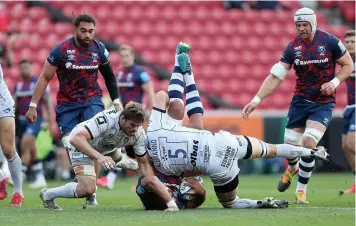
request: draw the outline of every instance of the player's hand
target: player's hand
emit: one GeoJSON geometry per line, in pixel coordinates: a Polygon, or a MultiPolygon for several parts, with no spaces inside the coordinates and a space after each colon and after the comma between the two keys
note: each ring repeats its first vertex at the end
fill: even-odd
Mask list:
{"type": "Polygon", "coordinates": [[[121,100],[118,98],[114,100],[113,103],[114,106],[116,110],[123,110],[123,106],[121,100]]]}
{"type": "Polygon", "coordinates": [[[321,90],[322,95],[327,96],[332,95],[334,92],[336,88],[332,82],[326,82],[328,83],[324,83],[321,87],[320,92],[321,90]]]}
{"type": "Polygon", "coordinates": [[[243,109],[242,114],[244,119],[249,120],[249,115],[257,108],[258,104],[254,102],[251,102],[247,104],[243,109]]]}
{"type": "Polygon", "coordinates": [[[97,157],[97,162],[105,168],[105,170],[109,170],[115,168],[116,166],[116,165],[112,158],[108,156],[99,155],[98,159],[97,157]]]}
{"type": "Polygon", "coordinates": [[[191,187],[193,191],[187,192],[187,194],[196,195],[203,195],[207,192],[206,191],[202,185],[195,179],[190,177],[186,179],[187,183],[187,185],[191,187]]]}
{"type": "Polygon", "coordinates": [[[33,123],[35,123],[37,120],[37,109],[34,107],[29,107],[29,110],[27,111],[25,116],[28,122],[33,123]]]}

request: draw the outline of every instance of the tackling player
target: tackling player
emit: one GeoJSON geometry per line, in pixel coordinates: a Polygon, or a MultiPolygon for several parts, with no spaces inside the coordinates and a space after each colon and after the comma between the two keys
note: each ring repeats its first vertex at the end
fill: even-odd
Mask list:
{"type": "MultiPolygon", "coordinates": [[[[312,149],[315,148],[322,137],[331,119],[333,109],[335,105],[335,90],[339,84],[345,80],[352,73],[352,60],[341,41],[332,35],[317,28],[316,16],[313,10],[306,8],[302,8],[295,13],[294,20],[298,36],[288,44],[279,62],[272,67],[269,75],[265,80],[257,94],[250,103],[245,106],[243,110],[243,118],[248,119],[250,114],[256,109],[260,102],[266,98],[277,88],[287,75],[293,65],[297,78],[296,86],[288,114],[287,122],[284,139],[285,143],[312,149]],[[341,65],[341,69],[336,75],[335,70],[336,63],[341,65]]],[[[295,174],[299,171],[298,184],[296,190],[296,202],[302,204],[308,203],[306,196],[308,182],[315,164],[315,159],[302,157],[299,162],[298,167],[298,157],[288,157],[289,166],[281,178],[278,187],[278,191],[283,192],[288,189],[295,174]]]]}
{"type": "Polygon", "coordinates": [[[322,159],[326,159],[328,155],[323,148],[311,149],[284,144],[272,145],[251,137],[234,135],[224,131],[213,133],[203,129],[203,108],[191,68],[190,59],[186,53],[191,47],[181,42],[177,47],[175,65],[168,89],[168,94],[163,91],[157,92],[147,132],[147,144],[146,148],[156,170],[166,175],[174,176],[191,176],[205,174],[209,175],[213,183],[215,191],[220,203],[226,208],[281,208],[288,207],[289,201],[268,198],[261,200],[240,199],[236,195],[239,182],[238,177],[239,172],[238,159],[244,159],[280,157],[316,156],[322,159]],[[184,109],[188,113],[189,120],[188,127],[181,126],[184,115],[184,109]],[[183,99],[184,83],[186,87],[186,104],[185,109],[183,99]]]}
{"type": "MultiPolygon", "coordinates": [[[[43,70],[36,85],[26,117],[29,122],[35,123],[37,119],[37,106],[48,84],[56,73],[59,81],[59,90],[57,94],[56,120],[60,130],[64,147],[68,149],[69,143],[68,133],[79,123],[91,118],[98,113],[104,110],[104,105],[102,101],[102,91],[97,81],[99,70],[103,76],[109,93],[111,98],[118,109],[122,108],[118,93],[116,81],[109,57],[109,54],[104,45],[104,44],[94,39],[96,21],[89,14],[80,14],[73,21],[75,36],[60,42],[51,52],[45,63],[43,70]]],[[[95,197],[87,199],[87,204],[97,205],[95,197]]]]}
{"type": "MultiPolygon", "coordinates": [[[[23,203],[24,197],[22,189],[22,181],[21,160],[16,151],[15,146],[15,126],[14,101],[11,95],[5,82],[3,72],[0,64],[0,147],[2,151],[8,162],[8,166],[13,182],[13,194],[10,205],[15,206],[21,206],[23,203]]],[[[7,198],[6,183],[7,179],[5,175],[0,168],[0,200],[7,198]]]]}
{"type": "Polygon", "coordinates": [[[145,112],[142,105],[134,102],[130,102],[125,107],[123,111],[113,110],[107,110],[99,113],[91,119],[81,123],[76,126],[69,135],[70,143],[68,148],[71,161],[78,182],[71,182],[56,188],[42,189],[40,194],[44,207],[50,210],[63,210],[55,202],[55,198],[76,198],[89,197],[95,192],[96,186],[96,174],[93,159],[100,163],[107,171],[116,167],[125,167],[131,170],[137,170],[137,163],[133,160],[129,160],[122,164],[120,148],[128,145],[132,145],[142,174],[145,182],[152,189],[167,203],[167,210],[178,210],[177,206],[162,183],[154,175],[152,168],[149,163],[144,144],[146,136],[142,126],[145,116],[145,112]]]}
{"type": "Polygon", "coordinates": [[[44,176],[42,161],[38,159],[36,147],[35,143],[37,136],[41,129],[41,125],[43,121],[43,115],[42,106],[45,106],[48,116],[48,120],[50,123],[52,106],[51,103],[48,88],[45,94],[38,104],[38,118],[35,124],[27,122],[25,115],[29,107],[29,106],[35,85],[38,79],[32,73],[32,63],[27,60],[22,60],[20,63],[20,68],[22,79],[15,86],[13,96],[14,96],[17,121],[17,129],[18,133],[17,136],[20,140],[19,146],[21,155],[23,176],[26,176],[29,168],[31,168],[35,175],[35,181],[28,186],[31,188],[39,188],[47,186],[46,180],[44,176]]]}
{"type": "MultiPolygon", "coordinates": [[[[143,68],[139,66],[134,63],[135,56],[135,52],[132,46],[122,45],[119,50],[120,56],[121,70],[118,72],[117,79],[121,100],[124,106],[131,101],[142,103],[144,93],[148,94],[148,105],[146,109],[147,115],[149,116],[151,111],[154,97],[153,85],[149,75],[143,68]]],[[[121,169],[115,169],[110,171],[107,176],[103,176],[97,180],[97,185],[100,187],[104,187],[113,190],[117,176],[120,174],[121,169]]]]}
{"type": "Polygon", "coordinates": [[[355,73],[356,68],[355,55],[355,30],[350,30],[345,33],[344,38],[345,45],[347,50],[350,54],[353,60],[354,64],[354,69],[351,75],[346,80],[347,89],[348,97],[348,104],[346,107],[344,114],[344,120],[343,124],[344,124],[342,140],[342,147],[349,165],[353,172],[355,179],[353,186],[349,189],[339,193],[341,194],[348,193],[356,193],[356,188],[355,161],[355,133],[356,129],[355,114],[355,73]]]}

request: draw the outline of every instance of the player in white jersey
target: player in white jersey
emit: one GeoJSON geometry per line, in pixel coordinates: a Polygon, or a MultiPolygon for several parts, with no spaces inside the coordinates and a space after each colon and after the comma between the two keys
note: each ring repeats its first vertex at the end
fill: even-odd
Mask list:
{"type": "Polygon", "coordinates": [[[129,102],[125,107],[123,111],[113,110],[106,110],[99,113],[90,119],[77,125],[71,132],[69,136],[70,144],[68,148],[69,152],[69,156],[76,176],[77,182],[71,182],[56,188],[42,189],[40,193],[40,198],[42,199],[44,207],[51,210],[63,210],[55,202],[55,198],[76,198],[89,197],[93,195],[96,189],[96,175],[94,167],[94,159],[107,170],[117,167],[124,167],[130,170],[138,170],[137,164],[134,160],[122,159],[120,148],[125,146],[132,145],[142,174],[144,177],[145,184],[158,194],[161,198],[167,202],[168,210],[178,210],[177,206],[163,184],[154,175],[152,168],[149,163],[144,143],[146,136],[142,126],[145,115],[144,107],[140,104],[135,102],[129,102]]]}
{"type": "Polygon", "coordinates": [[[284,200],[276,200],[273,198],[267,198],[263,200],[258,200],[240,199],[236,196],[237,192],[239,168],[238,163],[238,159],[269,158],[278,156],[283,157],[301,156],[310,157],[314,156],[326,160],[328,155],[324,148],[314,149],[310,149],[284,144],[275,145],[266,143],[255,138],[238,135],[234,135],[225,131],[214,133],[203,129],[203,108],[191,68],[189,56],[185,53],[190,49],[189,45],[184,48],[179,44],[177,50],[175,67],[168,90],[168,94],[163,91],[158,92],[156,96],[147,132],[147,150],[156,170],[166,175],[179,175],[188,176],[199,175],[204,173],[210,176],[213,183],[216,194],[221,204],[226,208],[281,208],[288,207],[289,202],[284,200]],[[186,91],[186,109],[189,119],[188,125],[194,128],[189,128],[181,125],[184,114],[184,105],[183,98],[184,82],[186,91]]]}
{"type": "MultiPolygon", "coordinates": [[[[22,181],[21,160],[16,151],[15,146],[15,134],[14,105],[14,101],[4,80],[4,75],[0,64],[0,145],[4,155],[8,161],[8,165],[11,176],[13,180],[13,194],[12,199],[10,204],[14,206],[21,206],[23,202],[24,198],[22,188],[22,181]]],[[[0,200],[6,199],[7,194],[6,187],[6,183],[7,179],[4,173],[0,169],[0,200]]]]}

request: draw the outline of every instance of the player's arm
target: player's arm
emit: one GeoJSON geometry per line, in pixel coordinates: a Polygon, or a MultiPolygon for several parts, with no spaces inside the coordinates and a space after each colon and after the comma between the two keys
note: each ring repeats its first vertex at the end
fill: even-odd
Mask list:
{"type": "Polygon", "coordinates": [[[121,99],[120,101],[117,83],[113,69],[110,61],[109,54],[109,53],[105,47],[103,45],[102,63],[99,67],[99,70],[103,77],[105,81],[106,86],[109,93],[110,97],[114,104],[116,109],[118,110],[122,110],[123,109],[121,99]]]}
{"type": "Polygon", "coordinates": [[[146,153],[142,156],[138,156],[136,153],[136,158],[138,162],[141,172],[144,177],[143,181],[142,179],[142,184],[147,188],[153,191],[154,192],[165,201],[168,208],[165,210],[171,211],[175,211],[179,210],[174,200],[169,193],[167,187],[155,176],[152,168],[149,162],[147,153],[146,153]]]}
{"type": "Polygon", "coordinates": [[[353,70],[353,60],[341,41],[336,38],[332,36],[330,39],[330,47],[333,58],[341,67],[340,71],[337,74],[331,81],[323,84],[320,91],[325,95],[329,95],[333,94],[335,90],[339,85],[339,84],[345,80],[349,77],[353,70]]]}
{"type": "Polygon", "coordinates": [[[148,96],[148,104],[147,108],[149,112],[148,114],[150,113],[152,109],[155,96],[153,85],[153,84],[149,75],[147,72],[143,71],[144,72],[141,72],[139,76],[139,80],[141,85],[141,87],[148,96]]]}
{"type": "MultiPolygon", "coordinates": [[[[33,103],[37,105],[42,97],[49,83],[54,76],[56,72],[57,68],[58,67],[51,64],[46,60],[44,67],[40,75],[35,87],[34,92],[31,99],[31,103],[33,103]]],[[[29,106],[32,107],[34,106],[29,106]]]]}
{"type": "Polygon", "coordinates": [[[187,193],[194,195],[194,198],[192,200],[188,200],[187,207],[188,208],[196,208],[203,204],[206,198],[206,191],[202,184],[201,184],[196,180],[192,178],[187,178],[187,185],[191,187],[193,191],[187,193]]]}
{"type": "Polygon", "coordinates": [[[84,123],[82,123],[77,127],[70,133],[70,144],[74,146],[77,150],[88,156],[94,160],[97,160],[106,170],[111,169],[115,167],[115,163],[110,156],[104,156],[89,145],[89,141],[101,135],[111,127],[115,122],[108,114],[101,112],[95,116],[84,123]]]}
{"type": "Polygon", "coordinates": [[[268,76],[264,81],[255,97],[251,101],[251,102],[246,105],[243,110],[243,116],[245,119],[249,119],[249,114],[253,112],[257,107],[259,103],[270,95],[280,84],[284,80],[292,66],[294,59],[292,53],[292,45],[293,44],[289,43],[281,57],[280,61],[274,65],[272,67],[268,76]]]}

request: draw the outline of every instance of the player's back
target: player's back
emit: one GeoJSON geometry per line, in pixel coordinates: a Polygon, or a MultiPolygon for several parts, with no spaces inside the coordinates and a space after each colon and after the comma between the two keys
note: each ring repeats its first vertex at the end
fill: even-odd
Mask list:
{"type": "Polygon", "coordinates": [[[184,172],[189,171],[202,171],[206,172],[208,169],[208,165],[211,152],[215,147],[214,134],[206,130],[199,130],[185,127],[171,123],[165,123],[159,128],[148,128],[147,133],[148,142],[147,146],[147,150],[153,162],[156,169],[160,172],[167,175],[180,175],[184,172]]]}
{"type": "Polygon", "coordinates": [[[60,86],[57,96],[57,102],[61,104],[68,102],[85,102],[95,96],[102,96],[102,91],[97,81],[98,77],[98,70],[100,65],[107,62],[109,60],[109,56],[104,44],[98,41],[94,40],[88,48],[80,48],[75,42],[75,37],[70,38],[65,40],[58,44],[52,51],[47,59],[50,64],[57,67],[57,75],[60,86]]]}

